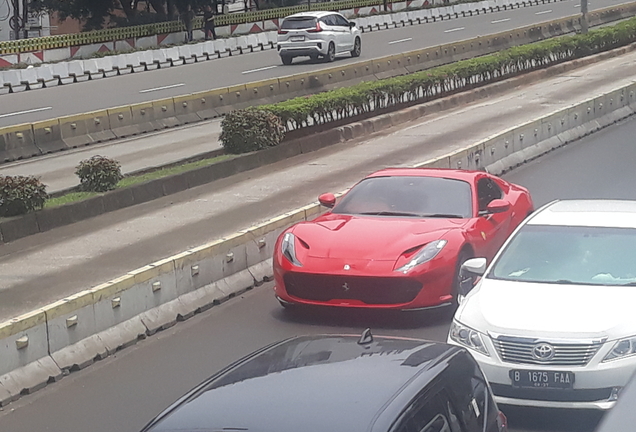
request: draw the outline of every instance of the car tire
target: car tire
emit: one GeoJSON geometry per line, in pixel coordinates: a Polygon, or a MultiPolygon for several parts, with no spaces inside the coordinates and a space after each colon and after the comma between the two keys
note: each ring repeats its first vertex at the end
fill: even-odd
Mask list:
{"type": "Polygon", "coordinates": [[[361,39],[358,37],[356,37],[354,42],[354,46],[351,52],[351,57],[359,57],[361,53],[361,39]]]}
{"type": "Polygon", "coordinates": [[[332,42],[330,42],[328,48],[327,53],[324,57],[326,62],[332,62],[335,60],[336,54],[335,44],[332,42]]]}
{"type": "Polygon", "coordinates": [[[281,60],[284,65],[291,65],[293,58],[294,57],[288,56],[281,56],[281,60]]]}
{"type": "Polygon", "coordinates": [[[460,277],[460,272],[462,264],[469,259],[473,257],[468,249],[463,249],[460,253],[457,260],[455,272],[453,280],[453,284],[451,293],[453,297],[452,299],[453,309],[455,309],[459,306],[458,295],[459,297],[460,277]]]}

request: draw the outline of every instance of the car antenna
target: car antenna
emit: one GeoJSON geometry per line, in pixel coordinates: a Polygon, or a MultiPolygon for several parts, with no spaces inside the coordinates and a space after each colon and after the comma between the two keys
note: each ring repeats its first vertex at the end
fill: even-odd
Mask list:
{"type": "Polygon", "coordinates": [[[362,333],[360,338],[357,343],[361,345],[363,345],[368,344],[373,342],[373,337],[371,333],[371,329],[370,328],[366,328],[362,333]]]}

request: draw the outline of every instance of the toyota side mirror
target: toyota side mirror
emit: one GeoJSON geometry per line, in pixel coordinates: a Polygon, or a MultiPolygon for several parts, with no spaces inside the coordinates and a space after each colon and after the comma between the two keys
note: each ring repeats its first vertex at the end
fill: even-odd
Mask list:
{"type": "Polygon", "coordinates": [[[320,195],[318,199],[321,205],[322,205],[329,208],[333,208],[336,202],[336,199],[333,193],[326,193],[321,195],[320,195]]]}
{"type": "Polygon", "coordinates": [[[461,301],[473,288],[478,276],[482,276],[485,272],[487,264],[486,258],[473,258],[464,262],[461,266],[459,276],[459,286],[458,299],[461,301]]]}
{"type": "Polygon", "coordinates": [[[349,23],[349,27],[352,28],[354,28],[356,26],[355,22],[351,21],[349,23]]]}

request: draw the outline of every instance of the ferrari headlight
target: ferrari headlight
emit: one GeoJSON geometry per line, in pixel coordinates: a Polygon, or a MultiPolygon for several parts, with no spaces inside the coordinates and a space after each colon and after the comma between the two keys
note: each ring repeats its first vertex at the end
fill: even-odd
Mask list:
{"type": "Polygon", "coordinates": [[[437,240],[427,244],[418,252],[414,256],[408,263],[401,267],[395,271],[406,273],[415,267],[419,265],[429,261],[436,257],[447,243],[447,240],[437,240]]]}
{"type": "Polygon", "coordinates": [[[618,359],[634,355],[636,354],[636,336],[629,338],[618,340],[614,345],[611,351],[607,354],[603,360],[604,362],[607,361],[618,359]]]}
{"type": "Polygon", "coordinates": [[[284,235],[281,245],[281,252],[285,258],[290,261],[293,265],[297,266],[302,267],[302,265],[296,256],[295,246],[295,242],[296,238],[292,233],[289,232],[284,235]]]}
{"type": "Polygon", "coordinates": [[[453,321],[450,328],[449,335],[450,339],[459,344],[488,356],[490,355],[483,341],[481,333],[456,321],[453,321]]]}

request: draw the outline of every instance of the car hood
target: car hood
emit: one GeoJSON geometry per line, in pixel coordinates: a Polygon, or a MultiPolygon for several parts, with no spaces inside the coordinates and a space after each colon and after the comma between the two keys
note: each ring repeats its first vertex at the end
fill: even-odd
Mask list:
{"type": "Polygon", "coordinates": [[[607,337],[613,339],[636,334],[636,319],[633,313],[633,305],[636,300],[636,287],[600,286],[545,284],[484,279],[463,302],[456,315],[457,319],[464,324],[486,333],[533,337],[574,338],[590,338],[607,337]]]}
{"type": "Polygon", "coordinates": [[[434,218],[428,219],[381,217],[358,217],[346,215],[330,215],[307,223],[302,223],[293,228],[293,233],[300,239],[309,245],[308,256],[320,258],[384,260],[395,261],[401,254],[410,249],[441,238],[451,229],[462,228],[466,221],[462,219],[441,219],[434,218]]]}

